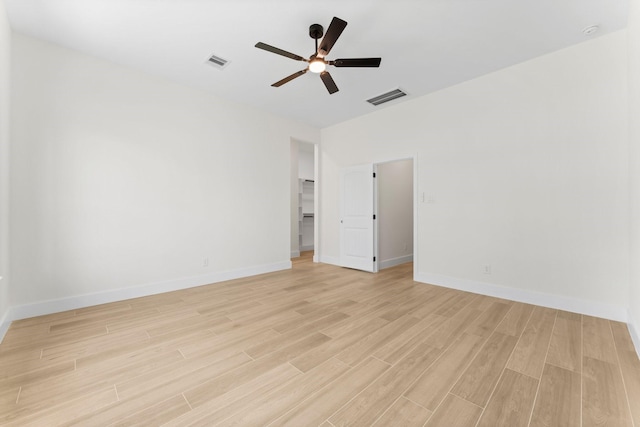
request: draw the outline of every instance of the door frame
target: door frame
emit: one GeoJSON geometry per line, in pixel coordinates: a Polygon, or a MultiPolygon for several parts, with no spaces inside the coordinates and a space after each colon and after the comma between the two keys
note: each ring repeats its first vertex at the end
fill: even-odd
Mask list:
{"type": "MultiPolygon", "coordinates": [[[[426,202],[419,197],[419,188],[418,184],[419,176],[419,157],[417,153],[409,155],[396,157],[390,157],[381,159],[371,162],[375,172],[378,164],[388,163],[397,161],[408,160],[412,160],[413,174],[413,280],[417,279],[419,268],[418,269],[419,257],[418,222],[419,204],[426,202]]],[[[378,221],[374,221],[374,252],[376,256],[375,269],[377,273],[379,264],[378,231],[378,221]]],[[[378,205],[377,182],[374,180],[374,211],[377,215],[378,209],[378,205]]],[[[317,237],[314,244],[319,245],[319,234],[317,234],[318,238],[317,237]]],[[[340,168],[345,168],[350,166],[343,166],[340,168]]],[[[340,194],[338,194],[338,200],[340,200],[340,194]]],[[[318,197],[318,202],[321,203],[321,201],[318,197]]],[[[338,243],[341,247],[341,242],[338,243]]],[[[315,170],[318,171],[319,167],[315,170]]]]}
{"type": "MultiPolygon", "coordinates": [[[[405,160],[412,160],[413,174],[413,281],[417,279],[419,270],[418,265],[419,258],[418,254],[419,250],[418,231],[418,220],[419,204],[425,202],[419,198],[419,164],[418,162],[419,158],[418,153],[414,153],[409,155],[404,156],[384,158],[373,162],[374,165],[405,160]]],[[[378,256],[378,243],[376,239],[374,250],[378,256]]],[[[378,198],[376,193],[375,195],[376,204],[375,209],[377,213],[378,210],[377,202],[378,198]]],[[[378,222],[375,223],[376,233],[377,233],[378,222]]]]}

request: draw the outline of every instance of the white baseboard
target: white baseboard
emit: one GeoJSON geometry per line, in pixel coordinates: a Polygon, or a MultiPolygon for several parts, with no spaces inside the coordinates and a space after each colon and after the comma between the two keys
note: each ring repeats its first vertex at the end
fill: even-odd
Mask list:
{"type": "Polygon", "coordinates": [[[637,353],[640,358],[640,324],[638,321],[639,317],[636,317],[634,313],[630,310],[629,311],[628,320],[627,324],[630,335],[635,347],[637,353]]]}
{"type": "Polygon", "coordinates": [[[531,304],[583,314],[627,323],[629,319],[628,311],[625,307],[562,296],[506,287],[488,283],[429,273],[415,273],[414,280],[420,282],[500,298],[531,304]]]}
{"type": "Polygon", "coordinates": [[[152,295],[200,286],[287,269],[291,268],[291,260],[277,263],[258,266],[248,268],[214,273],[166,281],[96,293],[80,295],[53,300],[43,301],[10,308],[11,314],[8,322],[15,320],[49,314],[107,303],[152,295]]]}
{"type": "Polygon", "coordinates": [[[413,254],[412,254],[400,257],[386,260],[380,260],[379,263],[379,267],[380,271],[382,269],[389,268],[394,266],[399,265],[413,261],[413,254]]]}
{"type": "Polygon", "coordinates": [[[291,258],[295,258],[300,257],[300,251],[291,251],[291,255],[290,256],[291,258]]]}
{"type": "Polygon", "coordinates": [[[311,245],[301,246],[300,251],[312,251],[314,250],[314,246],[313,244],[311,245]]]}
{"type": "Polygon", "coordinates": [[[8,309],[5,313],[0,320],[0,341],[1,343],[4,338],[4,337],[10,326],[13,318],[12,317],[12,310],[13,309],[9,308],[8,309]]]}

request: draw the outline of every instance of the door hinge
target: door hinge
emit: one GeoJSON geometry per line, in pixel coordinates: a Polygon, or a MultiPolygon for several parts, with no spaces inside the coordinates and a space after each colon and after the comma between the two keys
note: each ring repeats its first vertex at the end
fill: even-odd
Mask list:
{"type": "Polygon", "coordinates": [[[373,258],[373,262],[376,262],[376,258],[375,255],[373,258]]]}
{"type": "Polygon", "coordinates": [[[373,216],[373,220],[376,220],[376,216],[375,213],[373,216]]]}
{"type": "Polygon", "coordinates": [[[376,174],[375,171],[373,174],[373,178],[376,178],[376,174]]]}

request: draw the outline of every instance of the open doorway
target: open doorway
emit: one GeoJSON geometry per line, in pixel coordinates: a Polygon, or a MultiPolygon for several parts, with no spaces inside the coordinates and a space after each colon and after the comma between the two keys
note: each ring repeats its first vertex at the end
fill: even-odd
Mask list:
{"type": "Polygon", "coordinates": [[[372,164],[367,164],[343,168],[340,173],[340,266],[373,272],[413,261],[415,253],[415,198],[414,185],[416,177],[413,158],[409,158],[372,164]]]}
{"type": "Polygon", "coordinates": [[[413,159],[404,159],[376,164],[377,188],[377,248],[378,269],[380,270],[413,261],[413,249],[414,199],[413,182],[414,178],[413,165],[413,159]]]}
{"type": "Polygon", "coordinates": [[[297,258],[303,255],[309,258],[313,258],[313,254],[316,243],[316,196],[317,192],[315,179],[316,173],[315,167],[316,163],[315,154],[316,149],[315,144],[292,140],[291,147],[291,258],[297,258]]]}

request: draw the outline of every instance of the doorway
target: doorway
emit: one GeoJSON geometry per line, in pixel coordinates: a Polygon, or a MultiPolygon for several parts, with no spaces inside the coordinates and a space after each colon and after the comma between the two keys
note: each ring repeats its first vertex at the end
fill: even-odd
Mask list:
{"type": "Polygon", "coordinates": [[[315,251],[317,227],[316,215],[317,209],[316,199],[317,195],[316,174],[316,145],[292,139],[291,144],[291,258],[301,257],[301,252],[308,256],[313,256],[315,251]]]}
{"type": "Polygon", "coordinates": [[[340,177],[340,203],[341,207],[340,230],[340,266],[372,272],[413,261],[415,252],[415,197],[414,184],[416,177],[413,157],[373,164],[360,165],[342,169],[340,177]]]}

